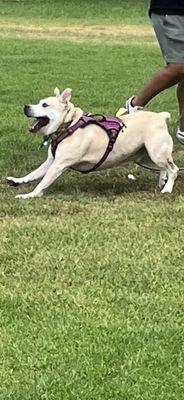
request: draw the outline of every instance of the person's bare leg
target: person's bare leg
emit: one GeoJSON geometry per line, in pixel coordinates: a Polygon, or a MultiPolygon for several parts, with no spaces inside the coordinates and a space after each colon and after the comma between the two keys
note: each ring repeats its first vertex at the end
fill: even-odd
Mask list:
{"type": "Polygon", "coordinates": [[[135,106],[140,106],[144,107],[146,104],[158,94],[164,90],[173,86],[182,80],[183,82],[184,80],[184,64],[180,64],[170,63],[163,68],[154,75],[141,92],[132,99],[132,105],[135,106]]]}
{"type": "Polygon", "coordinates": [[[181,81],[180,81],[177,87],[177,96],[179,105],[180,121],[180,129],[183,133],[184,131],[184,79],[181,81]]]}

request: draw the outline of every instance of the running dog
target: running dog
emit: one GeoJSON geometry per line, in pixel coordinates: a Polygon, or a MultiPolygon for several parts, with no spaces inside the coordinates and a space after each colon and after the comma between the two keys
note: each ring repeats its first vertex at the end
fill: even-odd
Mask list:
{"type": "Polygon", "coordinates": [[[170,117],[170,113],[164,112],[159,113],[144,111],[138,111],[134,113],[123,116],[123,123],[120,119],[113,117],[103,117],[100,119],[89,114],[85,115],[83,111],[71,103],[71,89],[67,88],[61,94],[57,87],[54,91],[54,96],[43,99],[37,105],[26,105],[24,108],[25,115],[29,118],[35,118],[30,127],[31,133],[38,133],[51,139],[51,144],[48,150],[48,156],[45,162],[38,168],[24,177],[17,178],[13,177],[7,177],[7,182],[11,185],[25,184],[42,178],[34,190],[29,193],[16,195],[16,198],[25,199],[42,196],[45,189],[49,187],[66,169],[71,168],[83,173],[115,167],[124,163],[132,161],[139,164],[144,160],[144,164],[151,162],[154,167],[160,170],[159,181],[159,187],[163,193],[171,193],[177,176],[178,169],[172,159],[173,142],[167,128],[166,119],[170,117]]]}

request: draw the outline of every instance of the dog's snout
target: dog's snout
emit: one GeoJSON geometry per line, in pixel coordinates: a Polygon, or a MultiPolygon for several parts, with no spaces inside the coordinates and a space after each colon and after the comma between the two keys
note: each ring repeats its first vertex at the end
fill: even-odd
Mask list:
{"type": "Polygon", "coordinates": [[[25,105],[24,108],[24,114],[27,116],[29,116],[30,106],[29,105],[25,105]]]}

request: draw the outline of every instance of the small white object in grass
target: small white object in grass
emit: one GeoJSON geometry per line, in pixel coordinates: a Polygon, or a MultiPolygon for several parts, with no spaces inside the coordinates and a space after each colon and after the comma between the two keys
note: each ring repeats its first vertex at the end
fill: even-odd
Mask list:
{"type": "Polygon", "coordinates": [[[136,177],[132,174],[128,174],[128,179],[131,180],[136,180],[136,177]]]}

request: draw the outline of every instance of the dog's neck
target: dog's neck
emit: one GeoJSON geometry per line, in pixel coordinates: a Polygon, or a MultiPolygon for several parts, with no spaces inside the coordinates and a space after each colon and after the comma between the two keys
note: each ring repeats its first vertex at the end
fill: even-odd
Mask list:
{"type": "Polygon", "coordinates": [[[80,108],[76,107],[75,108],[73,104],[71,104],[71,106],[66,115],[63,122],[62,123],[55,132],[45,136],[44,139],[44,140],[41,146],[41,148],[43,144],[48,142],[48,140],[55,136],[56,136],[65,131],[65,129],[66,129],[72,126],[81,118],[84,113],[80,108]]]}

